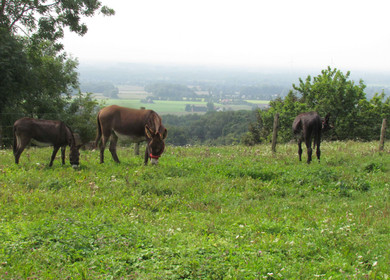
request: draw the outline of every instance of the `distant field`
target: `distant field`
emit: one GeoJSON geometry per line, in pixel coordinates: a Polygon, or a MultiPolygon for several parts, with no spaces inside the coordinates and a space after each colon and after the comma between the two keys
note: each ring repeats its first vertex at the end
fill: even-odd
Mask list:
{"type": "Polygon", "coordinates": [[[267,100],[245,100],[246,102],[257,105],[268,105],[269,103],[269,101],[267,100]]]}
{"type": "MultiPolygon", "coordinates": [[[[143,103],[139,100],[133,99],[106,99],[105,102],[108,105],[113,105],[113,104],[131,108],[137,108],[144,107],[147,109],[152,109],[158,113],[165,114],[186,114],[185,108],[187,104],[198,106],[206,106],[207,102],[183,101],[154,101],[154,103],[143,103]]],[[[227,110],[252,110],[252,106],[242,105],[225,105],[217,103],[214,103],[216,109],[221,108],[227,110]]],[[[265,104],[263,103],[257,103],[260,104],[265,104]]],[[[266,100],[262,102],[267,102],[266,100]]]]}
{"type": "Polygon", "coordinates": [[[144,92],[144,88],[140,86],[118,86],[119,92],[119,97],[122,99],[136,99],[140,100],[145,98],[149,95],[148,94],[145,90],[144,92]]]}
{"type": "Polygon", "coordinates": [[[197,106],[206,106],[207,102],[191,102],[191,103],[184,101],[156,101],[153,103],[141,103],[140,100],[128,99],[107,99],[106,102],[107,105],[112,105],[114,104],[126,107],[133,108],[137,108],[144,107],[147,109],[155,110],[156,112],[164,114],[186,113],[185,108],[186,104],[193,104],[197,106]]]}
{"type": "MultiPolygon", "coordinates": [[[[105,98],[100,94],[95,94],[95,97],[100,100],[104,100],[105,105],[113,105],[113,104],[131,108],[139,108],[144,107],[147,109],[151,109],[161,114],[185,114],[190,113],[185,111],[185,108],[187,104],[198,106],[206,106],[207,102],[205,101],[154,101],[154,103],[141,103],[141,100],[146,98],[148,94],[142,87],[138,86],[118,86],[119,90],[119,99],[111,99],[105,98]]],[[[270,102],[265,100],[245,100],[249,103],[253,104],[253,106],[245,105],[235,105],[214,103],[216,109],[231,110],[252,110],[254,105],[261,106],[265,106],[270,102]]]]}

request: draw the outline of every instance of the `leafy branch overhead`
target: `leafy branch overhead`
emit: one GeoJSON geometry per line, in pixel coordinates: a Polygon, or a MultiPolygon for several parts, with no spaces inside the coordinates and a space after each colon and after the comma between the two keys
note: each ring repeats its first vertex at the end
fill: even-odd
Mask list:
{"type": "Polygon", "coordinates": [[[31,36],[35,35],[42,39],[54,41],[64,37],[64,28],[67,27],[72,31],[82,36],[86,33],[88,29],[85,23],[81,22],[82,17],[93,17],[97,12],[107,16],[114,15],[115,11],[107,6],[103,6],[101,1],[93,0],[64,0],[58,1],[36,0],[2,0],[0,3],[0,26],[7,29],[10,33],[15,34],[22,32],[26,35],[31,36]]]}
{"type": "MultiPolygon", "coordinates": [[[[115,14],[114,10],[102,5],[102,1],[96,0],[0,0],[0,128],[1,134],[0,141],[8,142],[12,134],[11,127],[15,120],[23,116],[30,116],[38,118],[56,119],[63,118],[71,100],[71,94],[79,89],[79,85],[77,69],[78,62],[63,51],[63,45],[59,42],[64,36],[64,32],[66,28],[79,35],[84,35],[88,29],[82,18],[101,14],[109,16],[115,14]]],[[[83,111],[83,106],[78,106],[79,111],[83,111]]]]}

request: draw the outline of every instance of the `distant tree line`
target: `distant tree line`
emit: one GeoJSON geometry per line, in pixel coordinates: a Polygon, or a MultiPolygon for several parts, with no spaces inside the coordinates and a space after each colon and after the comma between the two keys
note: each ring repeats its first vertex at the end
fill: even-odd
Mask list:
{"type": "Polygon", "coordinates": [[[203,84],[198,87],[203,91],[207,91],[210,97],[214,100],[228,99],[243,100],[269,100],[286,95],[289,89],[282,86],[262,84],[260,85],[256,85],[244,86],[240,84],[236,85],[226,85],[220,84],[211,86],[206,84],[203,84]]]}
{"type": "Polygon", "coordinates": [[[108,82],[81,82],[80,84],[80,88],[81,92],[85,92],[100,93],[105,97],[115,99],[119,98],[118,97],[119,91],[118,87],[114,86],[112,83],[108,82]]]}
{"type": "Polygon", "coordinates": [[[215,102],[222,102],[229,99],[231,103],[238,104],[245,99],[258,100],[270,100],[277,97],[285,96],[289,90],[281,86],[271,85],[253,85],[249,86],[226,84],[216,84],[200,83],[198,82],[196,86],[189,86],[180,84],[164,83],[150,83],[145,86],[144,90],[152,95],[148,97],[148,99],[169,100],[197,100],[204,99],[215,102]]]}
{"type": "Polygon", "coordinates": [[[196,95],[195,91],[187,86],[178,84],[160,83],[151,83],[153,84],[146,85],[144,89],[144,90],[152,95],[148,98],[150,99],[165,100],[183,100],[183,98],[192,99],[200,98],[200,97],[196,95]]]}
{"type": "Polygon", "coordinates": [[[192,145],[196,144],[203,145],[221,145],[240,144],[242,137],[248,132],[248,125],[256,120],[256,111],[246,111],[209,112],[202,114],[193,114],[184,116],[168,115],[163,115],[163,124],[167,127],[168,131],[167,143],[175,145],[192,145]]]}

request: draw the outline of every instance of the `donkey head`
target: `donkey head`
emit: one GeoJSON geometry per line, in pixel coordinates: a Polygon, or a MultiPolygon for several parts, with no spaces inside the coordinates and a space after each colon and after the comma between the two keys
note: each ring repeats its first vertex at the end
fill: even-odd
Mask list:
{"type": "Polygon", "coordinates": [[[164,128],[164,130],[162,134],[158,131],[154,131],[147,125],[145,125],[145,133],[148,139],[147,153],[151,159],[151,163],[153,164],[157,164],[159,158],[162,154],[164,152],[165,146],[164,140],[167,136],[167,129],[164,128]]]}
{"type": "Polygon", "coordinates": [[[80,155],[79,150],[80,146],[77,146],[74,145],[70,146],[70,151],[69,156],[70,164],[71,164],[73,168],[77,168],[79,165],[79,157],[80,155]]]}
{"type": "Polygon", "coordinates": [[[322,131],[324,131],[324,132],[328,130],[333,128],[333,127],[329,122],[330,117],[330,113],[328,113],[322,121],[322,131]]]}
{"type": "Polygon", "coordinates": [[[79,157],[80,155],[79,150],[82,145],[76,145],[75,135],[73,133],[69,127],[66,128],[68,128],[67,135],[67,140],[70,147],[69,159],[70,163],[73,168],[77,168],[79,165],[79,157]]]}

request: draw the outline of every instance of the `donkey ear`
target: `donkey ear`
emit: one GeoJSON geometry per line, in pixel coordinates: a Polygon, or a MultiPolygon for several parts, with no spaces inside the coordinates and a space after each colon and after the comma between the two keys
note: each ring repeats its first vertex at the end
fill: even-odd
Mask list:
{"type": "Polygon", "coordinates": [[[146,126],[145,124],[145,133],[148,139],[149,137],[149,139],[152,138],[153,138],[153,133],[147,124],[146,126]]]}
{"type": "Polygon", "coordinates": [[[164,131],[162,135],[162,140],[166,139],[168,133],[166,128],[165,130],[164,128],[164,131]]]}

